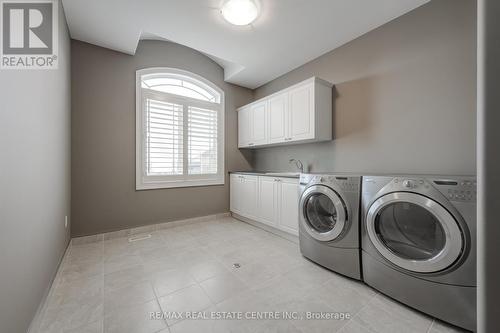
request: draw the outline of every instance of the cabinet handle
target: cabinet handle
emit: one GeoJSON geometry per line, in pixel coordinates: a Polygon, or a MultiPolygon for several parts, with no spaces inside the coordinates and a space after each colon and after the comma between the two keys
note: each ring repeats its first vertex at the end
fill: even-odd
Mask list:
{"type": "Polygon", "coordinates": [[[254,145],[254,143],[250,143],[247,145],[252,146],[254,145]]]}
{"type": "Polygon", "coordinates": [[[275,178],[274,181],[279,182],[281,182],[281,179],[275,178]]]}

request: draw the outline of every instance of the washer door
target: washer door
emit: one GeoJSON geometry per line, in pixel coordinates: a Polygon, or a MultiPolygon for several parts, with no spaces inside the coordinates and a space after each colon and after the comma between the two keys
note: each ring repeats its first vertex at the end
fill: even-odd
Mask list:
{"type": "Polygon", "coordinates": [[[308,234],[315,239],[321,241],[332,241],[339,237],[343,232],[347,224],[347,213],[345,204],[338,194],[329,187],[322,185],[315,185],[308,188],[303,192],[299,206],[301,211],[301,223],[308,234]]]}
{"type": "Polygon", "coordinates": [[[397,266],[410,271],[422,273],[429,273],[438,272],[451,266],[460,256],[465,247],[464,240],[460,227],[453,215],[437,202],[419,194],[403,192],[397,192],[384,195],[374,202],[369,209],[366,222],[369,238],[381,255],[397,266]]]}

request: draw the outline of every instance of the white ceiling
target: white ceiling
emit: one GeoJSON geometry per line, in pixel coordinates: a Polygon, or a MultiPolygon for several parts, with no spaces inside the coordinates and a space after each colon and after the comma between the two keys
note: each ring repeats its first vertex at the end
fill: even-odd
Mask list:
{"type": "Polygon", "coordinates": [[[431,0],[260,0],[261,14],[251,26],[238,27],[227,23],[220,14],[219,10],[222,0],[63,0],[67,20],[72,38],[126,53],[134,54],[140,39],[164,39],[193,48],[208,55],[224,67],[226,81],[250,88],[255,88],[402,15],[431,0]]]}

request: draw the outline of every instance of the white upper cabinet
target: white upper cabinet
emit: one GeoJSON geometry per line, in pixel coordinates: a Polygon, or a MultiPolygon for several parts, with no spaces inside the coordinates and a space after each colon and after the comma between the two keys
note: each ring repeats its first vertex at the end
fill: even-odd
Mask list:
{"type": "Polygon", "coordinates": [[[269,99],[269,144],[284,142],[287,137],[288,129],[288,99],[289,93],[282,93],[270,98],[269,99]]]}
{"type": "Polygon", "coordinates": [[[260,101],[260,102],[252,104],[238,110],[238,139],[239,137],[238,146],[239,148],[246,147],[250,147],[258,145],[263,145],[267,144],[269,140],[268,119],[268,101],[260,101]]]}
{"type": "Polygon", "coordinates": [[[260,145],[267,144],[269,140],[268,135],[268,101],[263,101],[258,103],[254,104],[250,107],[250,112],[252,127],[252,132],[250,142],[251,145],[260,145]]]}
{"type": "Polygon", "coordinates": [[[248,147],[251,142],[251,134],[252,130],[251,126],[252,124],[250,114],[250,107],[239,109],[238,114],[238,147],[248,147]]]}
{"type": "Polygon", "coordinates": [[[289,121],[288,127],[289,131],[287,140],[292,141],[314,139],[314,121],[315,117],[313,92],[314,94],[314,85],[309,84],[293,89],[289,91],[289,121]]]}
{"type": "Polygon", "coordinates": [[[238,109],[238,115],[239,130],[246,131],[239,136],[239,148],[248,147],[252,148],[268,145],[292,144],[332,140],[332,84],[321,79],[314,77],[238,109]]]}

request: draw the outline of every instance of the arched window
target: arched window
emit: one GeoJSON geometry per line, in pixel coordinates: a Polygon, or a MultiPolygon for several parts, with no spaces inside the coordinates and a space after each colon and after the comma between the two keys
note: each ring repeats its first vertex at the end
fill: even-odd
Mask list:
{"type": "Polygon", "coordinates": [[[201,76],[182,70],[169,68],[138,69],[136,76],[136,97],[137,101],[136,118],[136,189],[146,189],[224,184],[224,94],[222,90],[201,76]]]}
{"type": "Polygon", "coordinates": [[[173,73],[155,73],[151,74],[146,74],[141,77],[141,87],[152,90],[196,99],[214,103],[220,103],[221,94],[214,89],[209,85],[199,80],[183,74],[173,73]]]}

